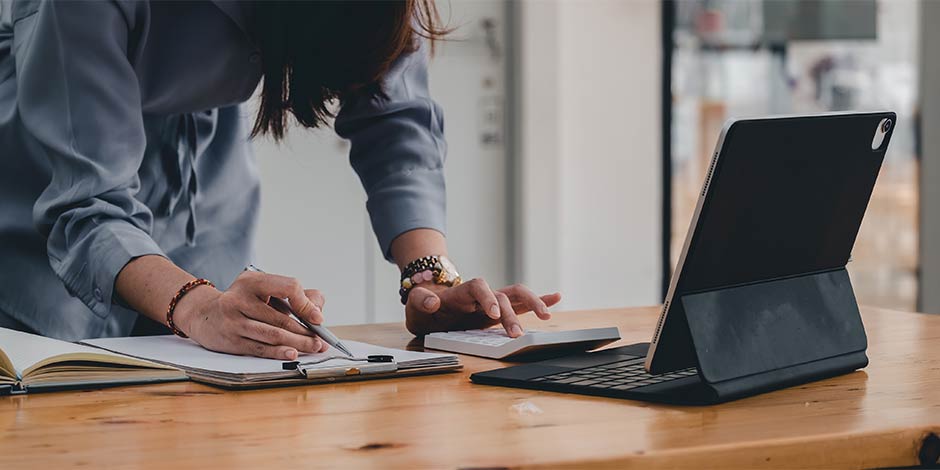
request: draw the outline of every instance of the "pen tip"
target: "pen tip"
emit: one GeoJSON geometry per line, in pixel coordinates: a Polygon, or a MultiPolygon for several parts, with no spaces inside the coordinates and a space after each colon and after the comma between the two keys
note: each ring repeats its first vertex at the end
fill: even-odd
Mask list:
{"type": "Polygon", "coordinates": [[[336,344],[335,347],[349,357],[354,357],[353,355],[344,345],[340,344],[336,344]]]}

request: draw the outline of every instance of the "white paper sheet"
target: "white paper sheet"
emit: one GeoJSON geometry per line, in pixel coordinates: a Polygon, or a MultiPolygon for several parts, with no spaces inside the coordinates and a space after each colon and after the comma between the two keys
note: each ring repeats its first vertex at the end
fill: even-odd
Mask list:
{"type": "MultiPolygon", "coordinates": [[[[191,340],[168,335],[162,336],[107,338],[84,340],[83,343],[131,356],[177,366],[186,369],[196,369],[236,375],[251,374],[262,374],[282,371],[282,360],[278,360],[226,354],[206,350],[191,340]]],[[[442,354],[415,352],[382,347],[353,341],[343,340],[343,344],[347,346],[356,357],[365,357],[369,355],[392,355],[400,367],[406,367],[410,364],[429,362],[446,361],[456,356],[449,354],[442,354]]],[[[345,356],[340,352],[332,348],[323,353],[301,355],[297,360],[302,362],[315,360],[329,356],[345,356]]],[[[335,367],[362,363],[337,359],[333,359],[322,364],[323,367],[335,367]]]]}
{"type": "Polygon", "coordinates": [[[119,356],[112,353],[95,348],[4,328],[0,328],[0,347],[10,359],[19,374],[42,360],[60,355],[72,353],[88,353],[106,356],[119,356]]]}

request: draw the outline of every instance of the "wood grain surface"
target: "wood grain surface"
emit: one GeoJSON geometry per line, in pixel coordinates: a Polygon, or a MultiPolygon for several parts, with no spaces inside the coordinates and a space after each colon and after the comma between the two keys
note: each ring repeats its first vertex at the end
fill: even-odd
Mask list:
{"type": "MultiPolygon", "coordinates": [[[[940,317],[863,308],[871,361],[867,369],[844,376],[712,407],[676,407],[621,400],[475,385],[468,381],[469,373],[500,367],[500,362],[463,356],[464,371],[444,375],[342,384],[231,392],[193,383],[122,387],[95,391],[50,393],[0,398],[0,469],[81,467],[90,468],[378,468],[421,467],[450,468],[584,467],[590,465],[614,468],[849,467],[870,468],[919,464],[919,453],[933,459],[930,434],[940,434],[940,317]]],[[[618,345],[649,341],[658,307],[562,313],[537,327],[543,330],[619,326],[624,339],[618,345]]],[[[340,337],[395,347],[415,347],[417,342],[400,324],[336,327],[340,337]]]]}

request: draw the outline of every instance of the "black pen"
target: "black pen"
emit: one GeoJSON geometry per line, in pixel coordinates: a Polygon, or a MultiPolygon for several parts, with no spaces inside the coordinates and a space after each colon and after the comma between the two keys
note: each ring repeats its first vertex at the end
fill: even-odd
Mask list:
{"type": "MultiPolygon", "coordinates": [[[[350,357],[355,357],[343,344],[340,339],[326,328],[320,325],[312,324],[295,314],[286,300],[275,297],[271,297],[269,302],[273,307],[282,309],[288,311],[290,315],[293,318],[306,328],[324,340],[328,344],[338,350],[350,357]]],[[[254,265],[250,265],[245,268],[246,271],[250,271],[264,273],[264,271],[254,265]]]]}

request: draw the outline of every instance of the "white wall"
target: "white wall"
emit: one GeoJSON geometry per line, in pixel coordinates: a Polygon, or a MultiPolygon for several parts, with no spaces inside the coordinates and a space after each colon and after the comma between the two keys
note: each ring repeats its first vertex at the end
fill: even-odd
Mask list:
{"type": "Polygon", "coordinates": [[[520,75],[523,84],[520,105],[522,194],[520,198],[522,221],[519,243],[523,279],[540,291],[561,290],[566,310],[659,303],[661,211],[660,184],[660,4],[655,0],[620,1],[616,0],[528,0],[521,2],[520,75]]]}
{"type": "Polygon", "coordinates": [[[921,111],[921,169],[919,186],[920,208],[920,265],[918,310],[930,313],[940,313],[940,265],[940,213],[937,209],[940,205],[940,185],[935,183],[940,180],[940,135],[935,130],[940,128],[940,94],[936,85],[940,77],[940,59],[932,46],[940,46],[940,30],[935,29],[936,21],[940,21],[940,3],[931,1],[921,2],[919,91],[921,111]]]}
{"type": "MultiPolygon", "coordinates": [[[[429,68],[431,93],[444,109],[448,154],[445,170],[447,189],[447,236],[449,253],[465,279],[483,276],[492,286],[502,286],[510,282],[510,230],[508,216],[511,197],[509,193],[507,137],[505,133],[506,99],[507,8],[503,0],[453,0],[438,3],[443,20],[458,28],[446,40],[440,43],[429,68]],[[491,21],[493,37],[488,36],[484,21],[491,21]]],[[[396,287],[400,275],[397,267],[383,261],[376,244],[373,252],[376,293],[372,309],[375,313],[375,321],[401,321],[402,311],[396,287]]]]}
{"type": "Polygon", "coordinates": [[[258,139],[254,143],[262,178],[262,199],[260,223],[257,240],[257,263],[265,271],[298,277],[306,287],[320,289],[326,297],[325,311],[329,324],[364,323],[372,320],[368,307],[373,294],[368,273],[372,264],[369,255],[375,240],[368,230],[364,191],[348,162],[348,146],[330,130],[308,131],[293,129],[283,144],[277,145],[268,139],[258,139]]]}
{"type": "MultiPolygon", "coordinates": [[[[321,289],[327,300],[325,312],[328,325],[403,320],[403,311],[397,296],[398,269],[383,259],[368,221],[363,190],[348,162],[348,146],[330,130],[312,132],[294,128],[280,147],[265,139],[254,142],[262,177],[262,213],[257,246],[259,266],[268,271],[298,277],[306,287],[321,289]]],[[[448,242],[451,256],[467,277],[483,276],[495,285],[509,282],[509,241],[507,159],[506,143],[483,139],[504,130],[506,4],[500,0],[458,0],[440,3],[443,17],[459,28],[449,41],[441,43],[429,70],[432,94],[445,110],[445,135],[449,145],[446,168],[448,201],[448,242]],[[496,50],[495,54],[482,23],[487,18],[494,24],[496,50]]]]}
{"type": "MultiPolygon", "coordinates": [[[[561,308],[576,309],[659,303],[660,208],[659,89],[660,78],[659,3],[655,0],[526,0],[517,4],[516,39],[518,94],[510,97],[519,108],[516,172],[510,172],[506,135],[501,143],[484,142],[485,136],[505,129],[500,117],[488,118],[491,109],[502,109],[506,98],[507,5],[501,0],[455,0],[440,3],[445,17],[460,27],[452,41],[443,43],[430,68],[432,93],[445,109],[445,132],[448,142],[448,238],[452,256],[466,277],[484,276],[495,286],[522,279],[540,292],[561,291],[566,298],[561,308]],[[485,17],[495,22],[495,43],[487,38],[481,22],[485,17]],[[521,279],[512,279],[511,261],[515,261],[521,279]],[[509,239],[513,227],[518,237],[509,239]]],[[[264,139],[255,143],[262,175],[262,213],[258,241],[258,264],[268,271],[297,276],[306,286],[321,289],[327,298],[326,314],[329,325],[402,320],[402,310],[396,297],[397,269],[381,258],[364,209],[364,194],[348,163],[346,144],[329,131],[298,131],[279,147],[264,139]]]]}

